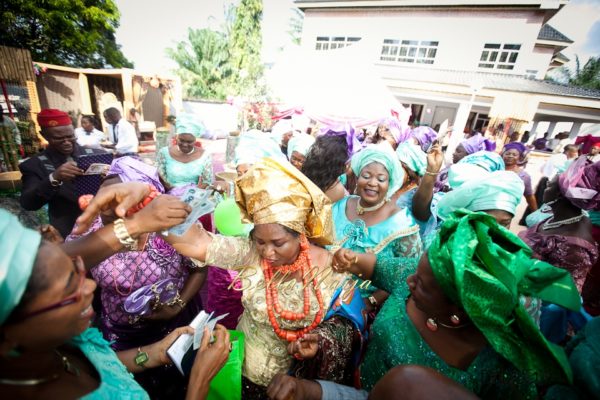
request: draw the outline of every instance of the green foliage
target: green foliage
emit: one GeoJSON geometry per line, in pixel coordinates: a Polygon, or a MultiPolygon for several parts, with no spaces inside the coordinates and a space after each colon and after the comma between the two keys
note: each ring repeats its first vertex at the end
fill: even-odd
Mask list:
{"type": "Polygon", "coordinates": [[[266,94],[266,88],[263,82],[263,65],[261,59],[262,40],[261,23],[263,7],[262,0],[241,0],[236,9],[235,19],[231,31],[229,49],[231,56],[230,62],[235,73],[231,80],[231,87],[234,95],[240,95],[249,99],[258,99],[263,98],[266,94]]]}
{"type": "Polygon", "coordinates": [[[580,60],[578,56],[576,56],[576,66],[574,72],[565,66],[562,67],[557,70],[555,76],[547,76],[546,79],[552,81],[563,83],[586,88],[600,90],[600,56],[596,57],[590,57],[582,69],[580,60]]]}
{"type": "Polygon", "coordinates": [[[300,46],[302,33],[303,28],[304,14],[300,9],[296,8],[292,8],[293,14],[289,21],[290,28],[287,33],[289,34],[293,43],[300,46]]]}
{"type": "Polygon", "coordinates": [[[179,42],[176,47],[167,49],[167,55],[179,65],[178,73],[182,80],[186,97],[223,100],[228,96],[227,81],[232,75],[232,69],[229,61],[228,38],[226,34],[208,29],[188,29],[188,41],[179,42]]]}
{"type": "Polygon", "coordinates": [[[111,67],[133,67],[132,63],[126,59],[115,40],[116,29],[119,25],[120,14],[113,0],[45,0],[41,1],[15,0],[3,0],[0,4],[0,44],[31,50],[33,60],[50,63],[78,67],[98,68],[111,67]]]}

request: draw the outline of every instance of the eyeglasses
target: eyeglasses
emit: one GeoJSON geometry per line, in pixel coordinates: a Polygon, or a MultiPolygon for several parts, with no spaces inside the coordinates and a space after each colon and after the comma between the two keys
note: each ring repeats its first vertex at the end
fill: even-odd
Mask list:
{"type": "Polygon", "coordinates": [[[86,277],[86,273],[83,262],[80,256],[73,260],[76,267],[79,277],[79,281],[77,290],[71,295],[59,301],[48,306],[44,307],[40,309],[26,314],[20,318],[22,320],[56,309],[79,302],[82,296],[82,291],[83,287],[86,277]]]}

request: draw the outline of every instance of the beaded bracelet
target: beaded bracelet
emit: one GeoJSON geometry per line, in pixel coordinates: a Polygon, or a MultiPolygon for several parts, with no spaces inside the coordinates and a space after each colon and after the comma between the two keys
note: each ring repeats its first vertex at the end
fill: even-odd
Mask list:
{"type": "Polygon", "coordinates": [[[439,174],[439,172],[431,172],[426,170],[425,173],[426,175],[433,176],[438,176],[439,174]]]}
{"type": "Polygon", "coordinates": [[[129,217],[136,213],[146,206],[154,199],[160,194],[156,188],[152,185],[148,184],[150,191],[149,195],[145,197],[142,201],[132,207],[127,211],[126,216],[129,217]]]}

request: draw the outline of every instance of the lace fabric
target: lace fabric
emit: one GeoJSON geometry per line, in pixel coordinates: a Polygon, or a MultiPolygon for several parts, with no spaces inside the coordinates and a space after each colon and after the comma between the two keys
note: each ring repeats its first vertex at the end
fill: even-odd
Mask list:
{"type": "MultiPolygon", "coordinates": [[[[265,291],[265,283],[258,252],[250,239],[215,235],[207,250],[206,263],[223,268],[240,271],[238,278],[241,283],[242,299],[244,310],[237,328],[246,334],[243,375],[255,384],[267,386],[276,373],[288,371],[291,365],[291,358],[287,353],[287,342],[276,335],[268,319],[265,291]]],[[[303,282],[285,281],[278,286],[279,300],[282,308],[294,312],[303,312],[303,282]]],[[[315,273],[319,273],[318,279],[323,298],[323,304],[328,306],[335,291],[348,276],[333,272],[330,265],[320,266],[313,265],[315,273]]],[[[313,290],[310,290],[310,311],[306,318],[300,321],[278,320],[283,329],[298,329],[311,324],[318,310],[318,302],[313,290]]]]}
{"type": "Polygon", "coordinates": [[[412,364],[430,367],[456,381],[482,398],[514,399],[527,398],[537,398],[536,386],[527,375],[518,371],[508,362],[488,347],[481,351],[469,367],[464,371],[449,366],[427,345],[406,313],[406,299],[409,293],[406,279],[416,268],[419,257],[418,246],[414,242],[405,244],[414,250],[409,252],[410,256],[402,259],[389,258],[378,260],[373,279],[374,284],[391,293],[378,314],[372,327],[371,337],[364,360],[361,366],[361,382],[364,389],[370,390],[387,371],[398,365],[412,364]]]}
{"type": "Polygon", "coordinates": [[[184,163],[176,160],[169,154],[169,147],[164,147],[157,153],[157,165],[161,177],[167,181],[170,185],[175,187],[190,184],[203,184],[208,185],[212,183],[213,179],[212,157],[209,153],[205,151],[200,158],[187,163],[184,163]]]}

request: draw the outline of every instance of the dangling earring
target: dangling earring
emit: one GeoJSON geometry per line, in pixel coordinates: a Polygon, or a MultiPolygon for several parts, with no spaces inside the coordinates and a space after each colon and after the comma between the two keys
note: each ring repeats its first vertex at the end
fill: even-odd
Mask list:
{"type": "Polygon", "coordinates": [[[453,325],[459,325],[461,321],[460,322],[460,318],[456,315],[454,314],[450,316],[450,321],[451,321],[453,325]]]}
{"type": "Polygon", "coordinates": [[[435,319],[433,318],[428,318],[426,322],[426,325],[429,330],[433,332],[436,332],[438,329],[438,325],[435,319]]]}

